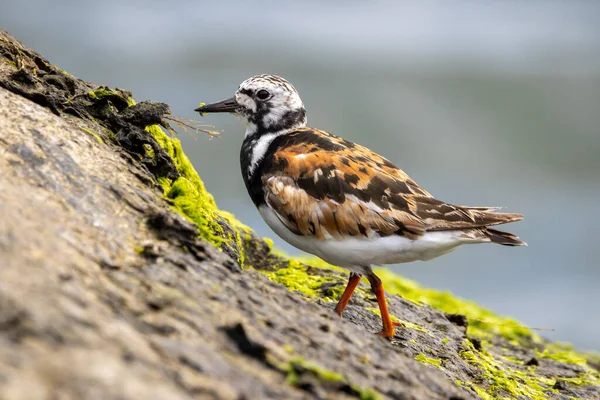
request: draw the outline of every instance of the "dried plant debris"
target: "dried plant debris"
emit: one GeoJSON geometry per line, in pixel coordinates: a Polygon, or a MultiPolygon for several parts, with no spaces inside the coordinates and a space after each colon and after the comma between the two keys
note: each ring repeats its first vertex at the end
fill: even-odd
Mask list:
{"type": "MultiPolygon", "coordinates": [[[[181,117],[169,115],[164,117],[164,119],[170,121],[174,124],[182,129],[187,133],[193,138],[196,139],[196,137],[190,132],[192,131],[196,133],[200,132],[208,134],[211,139],[220,135],[220,131],[205,129],[203,128],[210,127],[215,128],[211,125],[202,124],[198,121],[191,119],[186,119],[181,117]]],[[[172,133],[176,133],[172,127],[167,124],[163,121],[161,125],[167,129],[172,133]]]]}

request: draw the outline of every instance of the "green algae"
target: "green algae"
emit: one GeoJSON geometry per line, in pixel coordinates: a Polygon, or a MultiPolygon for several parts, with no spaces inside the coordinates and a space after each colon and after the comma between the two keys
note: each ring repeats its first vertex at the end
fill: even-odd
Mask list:
{"type": "Polygon", "coordinates": [[[104,142],[102,138],[97,134],[90,130],[85,128],[80,128],[82,131],[94,137],[99,143],[104,144],[104,142]]]}
{"type": "Polygon", "coordinates": [[[471,364],[477,366],[481,374],[480,382],[470,384],[477,394],[484,399],[490,399],[509,396],[514,397],[522,397],[535,400],[542,400],[547,398],[547,392],[554,390],[541,383],[536,376],[529,376],[529,373],[510,368],[494,358],[488,353],[484,351],[477,351],[469,340],[465,340],[462,345],[467,348],[459,353],[461,357],[471,364]],[[486,383],[487,388],[482,384],[486,383]]]}
{"type": "Polygon", "coordinates": [[[583,367],[587,367],[587,359],[581,354],[575,352],[571,344],[557,342],[547,345],[543,351],[535,350],[536,356],[542,359],[550,359],[564,363],[578,365],[583,367]]]}
{"type": "Polygon", "coordinates": [[[548,348],[547,358],[551,358],[555,354],[559,359],[567,360],[571,363],[575,362],[584,368],[584,372],[575,378],[563,378],[553,379],[535,374],[536,367],[530,367],[525,371],[514,368],[507,364],[494,358],[491,354],[485,351],[477,351],[469,340],[465,340],[463,344],[464,350],[459,353],[462,358],[479,369],[481,374],[480,382],[468,382],[469,386],[481,397],[485,399],[494,399],[509,396],[509,398],[524,398],[536,400],[546,399],[550,393],[558,394],[557,390],[553,389],[555,382],[561,380],[576,385],[600,385],[600,374],[588,366],[584,359],[577,357],[575,353],[568,355],[554,353],[548,348]]]}
{"type": "MultiPolygon", "coordinates": [[[[273,271],[269,270],[262,270],[258,271],[265,275],[271,280],[280,284],[291,290],[297,291],[307,296],[312,297],[319,298],[325,301],[338,301],[344,290],[346,285],[346,275],[347,271],[342,268],[331,265],[321,260],[308,256],[291,258],[276,250],[271,253],[288,260],[284,266],[273,271]],[[325,284],[327,289],[323,289],[325,284]]],[[[358,296],[364,298],[370,295],[369,291],[359,287],[354,291],[354,296],[358,296]]]]}
{"type": "Polygon", "coordinates": [[[219,210],[213,197],[206,189],[203,182],[182,149],[180,141],[167,135],[157,124],[146,128],[162,148],[166,151],[173,161],[180,176],[175,180],[160,176],[158,180],[163,189],[164,196],[170,200],[175,210],[191,221],[197,224],[200,237],[221,249],[228,247],[237,255],[239,264],[243,267],[245,262],[244,245],[241,235],[252,231],[248,227],[240,223],[232,214],[219,210]],[[226,231],[223,227],[224,223],[231,227],[231,231],[226,231]]]}
{"type": "Polygon", "coordinates": [[[334,382],[344,382],[345,380],[344,376],[338,373],[319,367],[314,364],[310,363],[299,357],[289,360],[286,370],[288,371],[287,380],[290,384],[295,385],[298,383],[298,370],[305,370],[310,372],[322,380],[334,382]]]}
{"type": "Polygon", "coordinates": [[[286,379],[288,383],[295,386],[300,384],[299,374],[302,372],[307,372],[323,382],[343,383],[348,384],[354,393],[356,395],[362,400],[378,400],[381,398],[379,394],[370,389],[363,388],[349,382],[346,377],[338,373],[318,366],[312,363],[306,361],[300,357],[296,357],[289,360],[286,365],[282,368],[287,374],[286,379]]]}
{"type": "MultiPolygon", "coordinates": [[[[213,197],[206,189],[203,182],[182,149],[181,143],[177,138],[171,137],[164,132],[159,125],[152,125],[145,128],[167,153],[173,161],[180,176],[175,180],[160,176],[156,177],[163,190],[163,194],[171,203],[174,210],[198,226],[199,237],[207,241],[222,250],[228,248],[232,254],[236,254],[238,262],[243,269],[245,262],[244,243],[242,238],[251,232],[251,229],[240,222],[230,213],[219,210],[213,197]],[[226,231],[223,226],[232,228],[226,231]]],[[[101,87],[95,91],[88,93],[91,98],[100,99],[109,96],[122,95],[118,92],[105,87],[101,87]]],[[[132,106],[136,104],[135,100],[131,97],[126,97],[127,106],[132,106]]],[[[145,150],[147,156],[154,157],[154,151],[145,150]]]]}
{"type": "MultiPolygon", "coordinates": [[[[490,340],[496,335],[500,335],[517,344],[530,343],[541,343],[542,339],[528,328],[522,326],[514,319],[498,316],[491,311],[478,305],[474,302],[458,298],[450,293],[438,291],[422,287],[415,282],[397,275],[385,269],[377,269],[376,273],[382,279],[386,291],[391,294],[397,294],[408,300],[417,304],[426,304],[432,307],[448,313],[465,314],[469,320],[469,335],[482,340],[490,340]]],[[[343,269],[329,264],[315,257],[299,257],[291,260],[288,266],[277,271],[261,271],[271,279],[289,288],[303,293],[310,296],[320,296],[319,288],[321,284],[337,280],[309,272],[305,265],[309,265],[323,271],[330,270],[332,275],[339,274],[343,269]]],[[[426,329],[406,321],[401,321],[409,328],[426,332],[426,329]]],[[[359,287],[357,291],[358,295],[369,296],[369,292],[359,287]]],[[[343,285],[340,285],[336,294],[340,296],[343,291],[343,285]]],[[[378,309],[373,308],[369,310],[380,316],[378,309]]],[[[329,298],[338,299],[333,296],[328,296],[329,298]]]]}
{"type": "Polygon", "coordinates": [[[57,67],[56,68],[58,71],[59,72],[64,75],[72,78],[76,78],[74,76],[65,70],[61,68],[57,67]]]}
{"type": "Polygon", "coordinates": [[[287,344],[283,346],[284,349],[287,353],[292,354],[294,351],[293,347],[291,345],[287,344]]]}
{"type": "Polygon", "coordinates": [[[397,294],[408,300],[417,304],[425,304],[447,313],[464,314],[469,320],[468,332],[472,336],[482,340],[490,340],[497,334],[517,344],[527,343],[532,341],[538,343],[542,341],[541,337],[519,323],[513,319],[499,316],[473,302],[459,298],[449,293],[421,287],[414,281],[400,277],[385,269],[377,269],[377,275],[382,279],[386,291],[391,294],[397,294]]]}
{"type": "Polygon", "coordinates": [[[149,144],[145,144],[143,145],[145,153],[149,158],[154,158],[155,156],[155,152],[149,144]]]}
{"type": "Polygon", "coordinates": [[[516,357],[512,356],[501,356],[502,359],[511,363],[518,365],[523,365],[525,364],[524,361],[516,357]]]}
{"type": "Polygon", "coordinates": [[[567,364],[576,365],[582,368],[583,372],[576,377],[568,378],[560,378],[560,379],[578,386],[589,385],[600,386],[600,372],[589,365],[589,362],[594,360],[594,355],[580,353],[574,350],[571,344],[561,343],[550,343],[545,347],[543,351],[535,350],[536,356],[542,359],[547,359],[567,364]]]}
{"type": "Polygon", "coordinates": [[[274,247],[274,243],[272,239],[265,237],[264,236],[263,240],[267,245],[270,251],[273,251],[274,247]]]}
{"type": "Polygon", "coordinates": [[[415,357],[415,360],[421,363],[435,366],[437,368],[441,368],[442,364],[442,360],[428,357],[425,354],[421,353],[415,357]]]}
{"type": "MultiPolygon", "coordinates": [[[[320,297],[323,284],[333,282],[340,281],[335,276],[328,274],[309,274],[307,269],[316,267],[310,267],[295,259],[290,259],[286,266],[273,271],[260,271],[271,280],[283,285],[289,289],[297,291],[311,297],[320,297]]],[[[333,300],[326,297],[325,300],[333,300]]]]}
{"type": "MultiPolygon", "coordinates": [[[[411,321],[402,320],[392,315],[390,315],[392,321],[402,323],[401,327],[405,329],[409,329],[428,334],[430,334],[429,330],[417,324],[410,322],[411,321]]],[[[380,317],[381,317],[381,313],[378,307],[369,307],[365,309],[367,310],[380,317]]]]}
{"type": "MultiPolygon", "coordinates": [[[[541,337],[527,328],[520,326],[515,320],[497,315],[471,301],[461,299],[449,293],[425,288],[408,279],[400,277],[384,269],[378,269],[377,273],[384,283],[386,290],[390,293],[398,294],[408,300],[418,304],[425,304],[448,313],[458,313],[466,315],[469,321],[468,334],[484,341],[493,339],[497,335],[504,337],[514,345],[527,345],[533,343],[539,345],[544,341],[541,337]]],[[[556,381],[535,374],[535,367],[530,368],[525,372],[514,368],[484,351],[476,351],[470,341],[466,340],[463,344],[469,349],[460,353],[461,357],[481,370],[483,381],[488,382],[489,386],[471,383],[473,390],[483,399],[493,399],[509,395],[509,398],[545,399],[550,392],[558,393],[552,387],[556,381]]],[[[554,343],[546,345],[543,351],[534,351],[540,359],[550,359],[582,367],[584,371],[579,377],[562,379],[574,385],[600,385],[600,373],[589,366],[587,362],[590,357],[575,351],[571,345],[554,343]]],[[[524,362],[514,362],[518,365],[524,362]]]]}
{"type": "Polygon", "coordinates": [[[428,334],[430,334],[429,330],[417,324],[413,323],[409,321],[399,319],[392,316],[392,320],[397,320],[395,321],[402,323],[401,328],[404,328],[409,329],[428,334]]]}
{"type": "MultiPolygon", "coordinates": [[[[421,287],[414,282],[391,273],[385,270],[378,270],[377,273],[381,278],[388,292],[396,293],[417,304],[427,304],[444,312],[465,314],[469,319],[469,335],[485,340],[499,335],[505,337],[514,345],[541,345],[542,339],[510,318],[501,317],[471,301],[463,300],[450,294],[421,287]]],[[[496,358],[488,352],[476,350],[469,339],[462,344],[468,349],[461,352],[460,356],[467,362],[477,367],[481,374],[478,382],[463,382],[463,386],[471,388],[479,396],[485,399],[512,398],[545,399],[549,393],[558,393],[553,387],[556,380],[535,374],[536,367],[530,367],[525,371],[517,369],[523,362],[517,364],[514,368],[505,362],[504,357],[496,358]]],[[[300,257],[301,262],[297,259],[291,259],[286,266],[275,271],[261,271],[271,279],[289,288],[313,297],[322,295],[321,286],[325,283],[335,281],[343,270],[318,259],[310,257],[300,257]],[[331,277],[323,276],[328,273],[331,277]]],[[[575,378],[562,379],[576,385],[600,385],[599,373],[587,365],[585,355],[578,353],[568,346],[552,344],[538,354],[540,358],[548,358],[585,367],[585,373],[575,378]]],[[[418,361],[440,367],[442,361],[424,355],[418,355],[418,361]]],[[[432,334],[425,328],[407,321],[401,321],[406,328],[432,334]]],[[[372,307],[369,311],[380,316],[378,308],[372,307]]],[[[361,295],[368,296],[368,291],[363,290],[361,295]]],[[[450,341],[446,337],[442,344],[446,344],[450,341]]],[[[417,345],[417,341],[410,339],[410,343],[417,345]]],[[[325,296],[324,300],[331,300],[325,296]]]]}
{"type": "Polygon", "coordinates": [[[102,86],[97,89],[93,91],[89,91],[88,94],[89,97],[94,100],[99,100],[104,98],[111,97],[115,96],[120,97],[121,95],[118,91],[109,89],[109,88],[105,86],[102,86]]]}
{"type": "MultiPolygon", "coordinates": [[[[511,318],[501,317],[471,301],[461,299],[449,293],[421,287],[415,282],[397,275],[385,269],[377,269],[377,275],[382,279],[386,291],[391,294],[397,294],[408,300],[418,304],[425,304],[445,312],[463,314],[469,319],[469,335],[482,340],[490,340],[496,335],[500,335],[517,344],[533,342],[538,343],[542,341],[541,337],[530,330],[511,318]]],[[[299,257],[291,260],[287,267],[274,271],[261,271],[271,279],[289,288],[303,293],[310,296],[320,296],[319,288],[322,284],[336,279],[329,278],[320,274],[310,273],[304,264],[309,265],[320,270],[330,270],[332,275],[345,271],[343,269],[329,264],[315,257],[299,257]]],[[[426,329],[406,321],[401,321],[409,328],[426,332],[426,329]]],[[[357,291],[358,295],[369,296],[368,292],[359,287],[357,291]]],[[[343,291],[343,285],[339,285],[336,295],[340,295],[343,291]]],[[[380,316],[378,309],[372,307],[371,311],[380,316]]],[[[339,299],[332,296],[328,296],[328,298],[339,299]]]]}

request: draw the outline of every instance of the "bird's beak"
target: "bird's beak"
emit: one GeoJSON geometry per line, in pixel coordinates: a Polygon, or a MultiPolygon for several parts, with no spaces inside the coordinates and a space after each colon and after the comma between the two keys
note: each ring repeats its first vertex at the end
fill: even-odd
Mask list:
{"type": "Polygon", "coordinates": [[[234,97],[227,99],[217,102],[210,104],[203,105],[193,110],[200,113],[218,113],[227,112],[234,113],[239,106],[234,97]]]}

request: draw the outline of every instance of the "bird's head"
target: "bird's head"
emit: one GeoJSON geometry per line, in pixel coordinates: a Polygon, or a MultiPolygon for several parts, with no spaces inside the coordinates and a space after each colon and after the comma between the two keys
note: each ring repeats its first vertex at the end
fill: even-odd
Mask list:
{"type": "Polygon", "coordinates": [[[287,80],[275,75],[256,75],[242,82],[233,97],[219,102],[204,105],[194,110],[200,113],[207,113],[226,112],[233,113],[243,119],[246,125],[246,136],[257,134],[275,133],[306,126],[306,113],[301,99],[297,91],[287,80]]]}

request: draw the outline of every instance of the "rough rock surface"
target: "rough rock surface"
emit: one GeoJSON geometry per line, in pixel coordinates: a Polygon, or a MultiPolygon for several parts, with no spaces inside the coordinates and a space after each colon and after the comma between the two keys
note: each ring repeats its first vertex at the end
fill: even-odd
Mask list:
{"type": "MultiPolygon", "coordinates": [[[[498,336],[483,343],[467,336],[467,319],[389,295],[391,313],[410,324],[390,342],[373,335],[381,321],[371,310],[375,304],[364,288],[340,321],[327,294],[344,286],[345,274],[297,264],[302,272],[313,277],[328,273],[334,280],[320,286],[316,298],[291,290],[268,279],[288,267],[288,261],[271,253],[267,244],[248,232],[244,239],[245,263],[255,268],[240,268],[239,247],[218,248],[198,236],[199,227],[181,216],[165,196],[160,179],[175,180],[183,171],[145,127],[160,122],[167,109],[164,104],[142,103],[133,107],[128,92],[110,90],[73,78],[0,30],[0,399],[364,399],[470,399],[479,397],[536,398],[538,391],[526,391],[532,377],[541,377],[543,398],[600,398],[597,367],[592,360],[565,350],[564,361],[544,354],[547,343],[528,339],[517,342],[498,336]]],[[[236,231],[223,220],[218,222],[227,233],[236,231]]]]}

